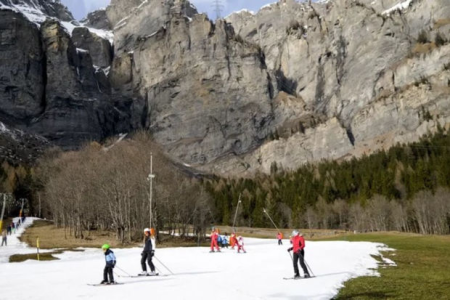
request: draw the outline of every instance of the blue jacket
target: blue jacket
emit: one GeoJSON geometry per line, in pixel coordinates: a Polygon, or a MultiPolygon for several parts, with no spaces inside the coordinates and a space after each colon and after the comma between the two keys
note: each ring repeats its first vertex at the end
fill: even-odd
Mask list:
{"type": "Polygon", "coordinates": [[[112,250],[108,249],[104,254],[105,254],[106,265],[109,267],[114,267],[116,263],[116,258],[112,250]]]}

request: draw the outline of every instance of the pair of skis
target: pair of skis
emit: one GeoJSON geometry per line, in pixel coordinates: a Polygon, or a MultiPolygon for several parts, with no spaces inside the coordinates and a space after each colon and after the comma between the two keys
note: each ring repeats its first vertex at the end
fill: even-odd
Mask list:
{"type": "MultiPolygon", "coordinates": [[[[126,276],[128,275],[123,276],[119,276],[119,277],[128,278],[134,278],[149,277],[153,277],[160,276],[159,273],[155,273],[157,274],[144,274],[132,275],[126,276]]],[[[90,286],[96,286],[94,287],[103,286],[107,286],[122,285],[126,283],[122,283],[116,282],[115,283],[105,284],[87,284],[90,286]]],[[[169,276],[167,275],[160,275],[163,276],[169,276]]]]}
{"type": "Polygon", "coordinates": [[[310,279],[314,277],[315,276],[310,276],[312,277],[285,277],[282,279],[287,280],[297,280],[306,279],[310,279]]]}

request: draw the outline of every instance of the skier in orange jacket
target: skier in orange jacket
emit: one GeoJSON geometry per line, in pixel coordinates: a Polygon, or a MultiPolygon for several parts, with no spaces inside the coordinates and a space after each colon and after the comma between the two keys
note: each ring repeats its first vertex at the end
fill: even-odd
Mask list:
{"type": "Polygon", "coordinates": [[[283,243],[282,242],[283,236],[281,232],[278,232],[277,237],[278,241],[278,245],[282,245],[283,243]]]}

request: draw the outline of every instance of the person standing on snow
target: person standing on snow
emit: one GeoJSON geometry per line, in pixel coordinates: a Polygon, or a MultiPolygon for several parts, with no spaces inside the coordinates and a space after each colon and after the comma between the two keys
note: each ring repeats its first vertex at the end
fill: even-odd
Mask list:
{"type": "Polygon", "coordinates": [[[110,244],[105,244],[101,247],[104,253],[106,262],[106,265],[104,269],[103,280],[100,284],[114,284],[113,269],[115,266],[116,262],[116,258],[113,252],[110,248],[110,244]],[[108,279],[108,275],[109,277],[109,282],[108,279]]]}
{"type": "Polygon", "coordinates": [[[278,241],[278,245],[283,245],[282,241],[283,237],[283,236],[281,232],[278,232],[277,237],[278,241]]]}
{"type": "Polygon", "coordinates": [[[305,253],[304,251],[305,245],[305,241],[302,235],[296,230],[295,229],[292,233],[292,239],[291,239],[293,247],[289,248],[287,252],[294,251],[293,257],[294,273],[295,271],[294,279],[302,278],[300,276],[300,275],[298,267],[298,261],[300,261],[300,264],[303,270],[305,279],[310,277],[310,276],[304,261],[304,257],[305,253]]]}
{"type": "Polygon", "coordinates": [[[2,232],[2,242],[1,246],[3,246],[4,243],[6,247],[7,245],[7,230],[4,229],[2,232]]]}
{"type": "Polygon", "coordinates": [[[236,244],[236,233],[232,233],[230,237],[230,245],[232,250],[234,250],[234,248],[236,244]]]}
{"type": "Polygon", "coordinates": [[[242,236],[239,236],[236,243],[237,247],[238,247],[237,252],[240,253],[240,249],[241,251],[242,249],[245,254],[246,252],[244,248],[244,241],[242,236]]]}
{"type": "Polygon", "coordinates": [[[154,252],[151,235],[151,231],[149,228],[145,228],[144,231],[144,248],[142,253],[141,254],[141,261],[142,273],[140,273],[141,276],[152,275],[156,275],[154,263],[153,265],[152,260],[153,255],[154,257],[154,252]],[[147,262],[150,268],[151,272],[149,274],[147,271],[146,262],[147,262]]]}
{"type": "Polygon", "coordinates": [[[11,235],[12,228],[11,225],[8,225],[7,228],[7,234],[10,235],[11,235]]]}
{"type": "Polygon", "coordinates": [[[220,252],[220,249],[218,245],[218,235],[219,237],[218,231],[214,229],[214,227],[212,228],[211,237],[211,248],[210,253],[216,252],[214,251],[214,247],[216,248],[217,252],[220,252]]]}

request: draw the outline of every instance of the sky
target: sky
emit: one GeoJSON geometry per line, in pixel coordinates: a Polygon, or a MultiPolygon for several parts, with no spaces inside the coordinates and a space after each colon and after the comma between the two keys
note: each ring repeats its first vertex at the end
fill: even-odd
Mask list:
{"type": "MultiPolygon", "coordinates": [[[[105,7],[109,4],[110,0],[61,0],[69,9],[73,14],[76,19],[81,19],[87,15],[87,13],[95,10],[99,8],[105,7]]],[[[270,3],[277,2],[277,0],[218,0],[221,4],[223,9],[221,16],[226,16],[235,11],[238,11],[242,9],[247,9],[252,11],[256,11],[263,6],[270,3]]],[[[197,8],[199,12],[207,13],[211,19],[215,19],[216,15],[214,11],[214,4],[216,0],[190,0],[197,8]]]]}

